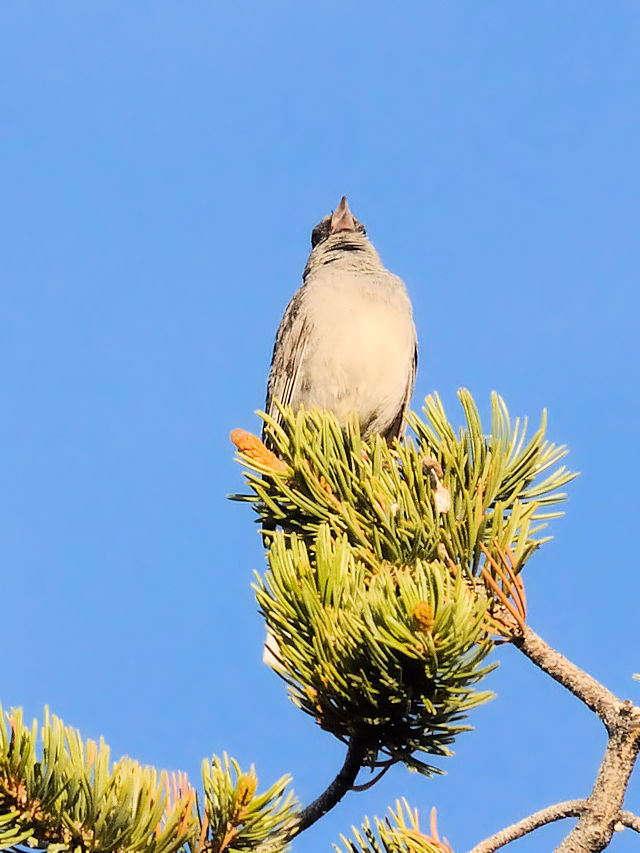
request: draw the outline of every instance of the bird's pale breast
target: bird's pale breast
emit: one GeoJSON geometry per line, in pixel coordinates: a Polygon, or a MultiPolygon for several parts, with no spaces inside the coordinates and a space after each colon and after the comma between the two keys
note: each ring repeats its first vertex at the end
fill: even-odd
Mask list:
{"type": "Polygon", "coordinates": [[[293,403],[294,408],[301,404],[332,410],[345,421],[354,410],[367,432],[382,432],[393,422],[402,406],[414,354],[415,334],[410,304],[404,284],[385,270],[383,275],[369,274],[334,275],[329,270],[315,278],[306,295],[306,309],[313,318],[313,328],[309,336],[293,403]]]}

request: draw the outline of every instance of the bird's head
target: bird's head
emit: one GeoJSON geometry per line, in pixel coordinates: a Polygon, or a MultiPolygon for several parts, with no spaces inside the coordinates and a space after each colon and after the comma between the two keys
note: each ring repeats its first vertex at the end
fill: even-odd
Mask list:
{"type": "Polygon", "coordinates": [[[383,267],[378,254],[368,239],[364,225],[357,220],[350,211],[346,198],[343,196],[338,206],[333,213],[327,216],[313,229],[311,242],[312,248],[303,275],[304,282],[316,271],[330,264],[333,271],[362,272],[379,270],[383,267]]]}
{"type": "Polygon", "coordinates": [[[337,248],[342,243],[348,243],[353,235],[359,235],[366,236],[365,226],[357,220],[350,211],[347,201],[346,196],[343,196],[338,206],[333,213],[325,217],[314,227],[311,237],[312,250],[326,241],[328,241],[337,248]]]}

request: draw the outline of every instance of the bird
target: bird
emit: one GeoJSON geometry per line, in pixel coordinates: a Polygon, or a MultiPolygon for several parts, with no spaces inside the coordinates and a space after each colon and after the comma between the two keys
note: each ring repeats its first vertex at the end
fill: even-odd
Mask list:
{"type": "MultiPolygon", "coordinates": [[[[301,287],[295,292],[284,313],[276,336],[267,384],[266,413],[278,423],[282,419],[276,401],[297,411],[301,407],[331,411],[346,425],[357,416],[362,437],[380,435],[390,443],[403,435],[405,416],[413,391],[417,369],[418,347],[411,302],[404,282],[384,266],[375,248],[367,237],[365,226],[355,218],[344,195],[335,210],[320,221],[312,230],[311,249],[303,274],[301,287]]],[[[265,424],[262,441],[268,442],[265,424]]]]}

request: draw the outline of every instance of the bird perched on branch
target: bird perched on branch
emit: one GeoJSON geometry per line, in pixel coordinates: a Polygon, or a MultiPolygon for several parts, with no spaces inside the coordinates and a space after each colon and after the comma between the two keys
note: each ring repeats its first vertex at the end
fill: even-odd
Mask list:
{"type": "Polygon", "coordinates": [[[377,252],[367,237],[365,227],[352,215],[344,195],[336,209],[313,229],[311,241],[312,247],[303,275],[303,284],[290,301],[277,332],[267,387],[266,412],[276,419],[280,416],[274,400],[297,409],[300,405],[333,411],[345,424],[355,412],[363,435],[380,434],[389,441],[403,434],[405,414],[413,391],[417,364],[417,341],[410,300],[403,281],[384,267],[377,252]]]}

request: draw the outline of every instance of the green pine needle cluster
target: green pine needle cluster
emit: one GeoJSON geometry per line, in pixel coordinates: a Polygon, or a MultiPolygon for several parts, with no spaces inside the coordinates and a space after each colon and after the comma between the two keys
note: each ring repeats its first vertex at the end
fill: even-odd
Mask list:
{"type": "Polygon", "coordinates": [[[427,398],[423,417],[409,416],[413,437],[390,446],[379,436],[363,439],[355,422],[345,429],[330,412],[282,409],[281,424],[264,415],[269,443],[280,462],[275,468],[268,459],[240,453],[251,493],[235,497],[252,503],[263,525],[270,569],[256,584],[257,599],[270,633],[268,648],[273,668],[288,682],[291,699],[341,740],[356,736],[367,744],[369,761],[400,761],[424,773],[438,772],[414,753],[444,755],[470,709],[490,696],[474,687],[489,669],[482,662],[492,647],[484,617],[493,593],[478,592],[477,577],[483,568],[503,584],[483,552],[512,554],[516,573],[545,538],[539,535],[566,495],[560,490],[574,475],[557,465],[567,451],[544,440],[546,420],[527,442],[526,423],[511,424],[504,401],[493,395],[491,428],[486,433],[470,393],[459,392],[467,424],[457,431],[450,425],[438,396],[427,398]]]}
{"type": "Polygon", "coordinates": [[[440,518],[441,540],[451,560],[475,574],[479,572],[481,557],[480,543],[488,547],[497,542],[503,550],[508,545],[516,558],[516,570],[520,570],[534,551],[552,537],[539,535],[547,526],[549,520],[563,515],[555,506],[568,498],[563,489],[577,475],[558,463],[569,453],[565,446],[554,444],[545,439],[547,416],[543,410],[540,426],[527,441],[527,419],[516,418],[512,425],[505,401],[494,391],[491,398],[491,420],[489,432],[484,431],[476,404],[467,389],[461,389],[458,394],[467,423],[456,432],[449,422],[438,395],[426,397],[423,420],[413,412],[407,420],[417,439],[417,447],[404,453],[433,455],[444,468],[444,484],[452,493],[452,507],[444,519],[440,518]]]}
{"type": "MultiPolygon", "coordinates": [[[[236,762],[224,755],[222,759],[214,756],[211,762],[203,761],[203,776],[208,827],[206,851],[227,851],[231,853],[254,850],[270,836],[279,834],[284,827],[290,824],[298,810],[298,804],[291,790],[286,790],[291,780],[289,776],[283,777],[265,793],[256,795],[257,779],[253,768],[247,773],[243,773],[236,762]]],[[[287,849],[284,845],[281,850],[287,849]]]]}
{"type": "Polygon", "coordinates": [[[377,572],[356,558],[345,534],[336,541],[324,526],[312,550],[300,539],[279,533],[269,552],[270,571],[256,585],[258,602],[267,622],[275,670],[287,681],[293,701],[335,735],[343,739],[355,736],[369,745],[368,760],[400,760],[426,774],[441,771],[413,755],[417,752],[447,756],[455,735],[467,728],[459,723],[470,709],[491,697],[489,693],[474,691],[474,686],[489,669],[480,665],[490,649],[483,620],[487,603],[471,593],[460,574],[456,580],[442,563],[416,560],[410,567],[381,563],[377,572]]]}
{"type": "Polygon", "coordinates": [[[0,706],[0,851],[20,844],[54,853],[88,853],[92,851],[163,853],[220,853],[235,853],[250,850],[293,821],[298,809],[293,793],[284,791],[290,780],[286,776],[264,793],[256,794],[257,779],[253,770],[245,774],[226,757],[203,762],[204,804],[201,815],[197,795],[183,774],[171,774],[141,765],[127,757],[111,764],[109,748],[101,741],[83,740],[78,732],[47,712],[42,726],[25,727],[19,709],[5,715],[0,706]]]}
{"type": "Polygon", "coordinates": [[[353,827],[353,839],[341,836],[343,847],[334,846],[336,853],[450,853],[450,848],[446,842],[425,833],[420,827],[417,812],[412,810],[405,799],[396,801],[396,811],[389,807],[389,816],[382,820],[376,817],[373,826],[367,817],[360,829],[353,827]]]}
{"type": "Polygon", "coordinates": [[[467,424],[455,432],[437,395],[426,397],[423,419],[411,412],[407,420],[415,436],[390,446],[380,436],[362,439],[356,422],[344,431],[336,417],[329,412],[282,409],[282,424],[263,414],[270,443],[279,459],[288,466],[288,472],[275,473],[267,466],[241,455],[251,493],[232,497],[250,502],[268,528],[275,523],[311,544],[324,523],[336,534],[346,534],[357,555],[374,568],[380,560],[408,564],[417,558],[432,560],[445,554],[455,563],[477,574],[482,556],[480,544],[490,545],[492,540],[511,547],[520,569],[533,551],[550,537],[539,537],[550,519],[563,514],[552,508],[567,498],[562,489],[576,475],[557,465],[568,451],[545,440],[546,412],[536,433],[526,442],[527,420],[511,423],[505,403],[499,395],[493,394],[490,432],[484,432],[478,411],[470,393],[464,388],[459,393],[467,424]],[[442,485],[451,492],[451,507],[445,515],[435,511],[433,461],[443,469],[442,485]]]}

